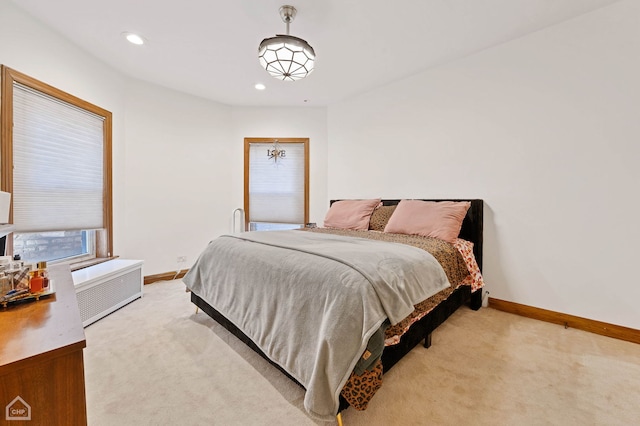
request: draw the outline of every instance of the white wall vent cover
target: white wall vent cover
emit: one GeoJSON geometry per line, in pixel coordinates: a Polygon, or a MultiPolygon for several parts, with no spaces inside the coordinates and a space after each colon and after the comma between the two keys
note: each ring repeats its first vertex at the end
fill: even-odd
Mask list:
{"type": "Polygon", "coordinates": [[[137,260],[115,259],[72,272],[81,318],[84,327],[102,318],[138,298],[143,297],[143,280],[142,269],[143,261],[137,260]]]}

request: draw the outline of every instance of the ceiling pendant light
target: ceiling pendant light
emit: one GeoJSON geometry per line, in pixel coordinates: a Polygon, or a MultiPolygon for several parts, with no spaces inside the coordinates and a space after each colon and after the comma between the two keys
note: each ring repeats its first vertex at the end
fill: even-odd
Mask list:
{"type": "Polygon", "coordinates": [[[275,78],[286,81],[295,81],[303,78],[313,71],[315,58],[315,53],[313,48],[303,39],[289,35],[289,26],[295,17],[297,11],[295,7],[289,5],[285,5],[279,8],[280,15],[286,24],[286,35],[277,35],[274,37],[264,39],[260,44],[258,52],[260,64],[275,78]]]}

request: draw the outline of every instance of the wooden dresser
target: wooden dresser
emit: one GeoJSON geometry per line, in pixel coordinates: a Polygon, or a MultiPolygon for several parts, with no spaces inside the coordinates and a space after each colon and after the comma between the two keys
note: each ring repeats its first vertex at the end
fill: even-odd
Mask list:
{"type": "Polygon", "coordinates": [[[49,276],[53,283],[55,294],[41,300],[0,309],[0,411],[0,425],[87,425],[83,354],[86,343],[71,273],[67,264],[49,266],[49,276]],[[30,414],[30,420],[23,419],[30,414]]]}

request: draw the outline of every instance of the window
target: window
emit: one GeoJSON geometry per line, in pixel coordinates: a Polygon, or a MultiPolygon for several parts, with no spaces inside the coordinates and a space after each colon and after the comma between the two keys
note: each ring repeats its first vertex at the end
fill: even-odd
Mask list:
{"type": "Polygon", "coordinates": [[[20,254],[25,261],[59,261],[78,262],[111,257],[112,237],[111,189],[111,113],[103,109],[9,68],[2,66],[2,144],[1,181],[2,190],[12,193],[10,220],[14,225],[14,233],[6,241],[8,254],[20,254]]]}
{"type": "Polygon", "coordinates": [[[309,139],[285,138],[276,139],[268,138],[245,138],[245,197],[244,205],[247,229],[252,230],[270,230],[300,228],[308,221],[309,178],[309,139]]]}

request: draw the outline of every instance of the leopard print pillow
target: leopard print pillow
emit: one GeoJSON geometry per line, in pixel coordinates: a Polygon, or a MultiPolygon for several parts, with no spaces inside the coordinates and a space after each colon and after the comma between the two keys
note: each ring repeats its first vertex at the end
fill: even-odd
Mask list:
{"type": "Polygon", "coordinates": [[[396,207],[395,204],[391,206],[381,206],[375,209],[371,215],[369,225],[369,229],[382,232],[388,222],[396,207]]]}

